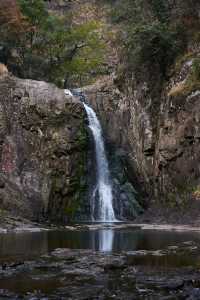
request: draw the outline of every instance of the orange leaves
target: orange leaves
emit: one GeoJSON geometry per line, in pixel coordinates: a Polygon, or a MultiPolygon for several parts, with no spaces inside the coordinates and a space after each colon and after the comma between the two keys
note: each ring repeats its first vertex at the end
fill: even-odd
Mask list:
{"type": "Polygon", "coordinates": [[[22,25],[23,19],[22,21],[22,16],[21,14],[18,6],[16,0],[0,0],[0,26],[6,26],[10,29],[14,31],[17,31],[22,25]]]}

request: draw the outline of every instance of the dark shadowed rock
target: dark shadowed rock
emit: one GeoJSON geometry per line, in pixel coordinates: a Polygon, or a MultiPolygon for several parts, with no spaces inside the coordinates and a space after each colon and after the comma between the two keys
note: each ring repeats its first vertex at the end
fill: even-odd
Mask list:
{"type": "MultiPolygon", "coordinates": [[[[135,83],[135,78],[128,78],[124,83],[124,90],[119,91],[116,85],[115,78],[105,78],[93,85],[84,88],[84,91],[90,104],[97,112],[100,117],[106,137],[108,146],[111,148],[111,154],[116,149],[120,149],[123,154],[122,166],[120,174],[117,179],[123,179],[123,170],[125,171],[125,175],[141,195],[143,191],[148,193],[148,198],[166,199],[174,205],[181,205],[193,198],[193,192],[198,201],[199,174],[200,148],[200,129],[199,124],[200,108],[199,104],[200,92],[197,88],[193,87],[187,94],[182,87],[182,93],[176,94],[176,88],[180,83],[187,79],[191,71],[192,65],[192,61],[186,60],[175,75],[169,81],[164,84],[159,81],[159,74],[153,74],[157,77],[156,86],[153,86],[154,78],[149,79],[144,77],[142,82],[135,83]]],[[[114,174],[115,174],[116,165],[115,161],[114,174]]],[[[120,164],[120,158],[118,155],[118,160],[120,164]]]]}

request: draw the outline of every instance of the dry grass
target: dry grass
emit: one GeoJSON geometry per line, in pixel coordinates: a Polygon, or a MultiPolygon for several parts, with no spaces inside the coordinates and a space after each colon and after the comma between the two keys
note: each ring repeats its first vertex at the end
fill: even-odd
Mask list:
{"type": "Polygon", "coordinates": [[[171,97],[185,96],[185,97],[198,90],[200,90],[200,81],[194,79],[188,78],[185,82],[181,82],[176,85],[169,91],[168,96],[171,97]]]}
{"type": "Polygon", "coordinates": [[[193,62],[186,80],[182,81],[178,83],[174,86],[171,89],[168,94],[169,98],[170,97],[187,96],[193,92],[200,90],[200,58],[198,57],[194,58],[193,57],[193,62]]]}
{"type": "Polygon", "coordinates": [[[183,82],[180,82],[171,88],[171,89],[168,94],[168,97],[175,97],[181,95],[185,94],[184,93],[186,84],[185,81],[181,81],[183,82]]]}
{"type": "Polygon", "coordinates": [[[8,74],[8,70],[6,66],[5,65],[0,63],[0,77],[6,74],[8,74]]]}
{"type": "Polygon", "coordinates": [[[195,191],[193,191],[192,195],[195,200],[200,200],[200,188],[198,185],[195,191]]]}
{"type": "Polygon", "coordinates": [[[17,26],[21,24],[21,14],[16,0],[0,0],[0,25],[4,25],[5,24],[15,26],[17,26]]]}

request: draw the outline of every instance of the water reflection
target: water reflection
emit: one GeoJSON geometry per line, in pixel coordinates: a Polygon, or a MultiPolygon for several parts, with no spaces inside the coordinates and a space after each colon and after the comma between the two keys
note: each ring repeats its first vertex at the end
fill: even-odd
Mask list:
{"type": "Polygon", "coordinates": [[[111,252],[113,249],[114,231],[111,229],[104,229],[99,231],[99,249],[97,250],[101,251],[106,252],[111,252]]]}
{"type": "Polygon", "coordinates": [[[142,230],[128,228],[122,229],[101,227],[99,228],[90,230],[86,229],[77,230],[73,231],[69,230],[61,230],[44,232],[22,233],[14,234],[16,233],[0,234],[0,260],[26,259],[45,254],[57,248],[84,249],[91,249],[96,251],[109,252],[116,252],[134,250],[154,250],[163,249],[166,247],[175,245],[179,243],[194,240],[192,241],[200,242],[200,233],[182,232],[174,232],[142,230]]]}

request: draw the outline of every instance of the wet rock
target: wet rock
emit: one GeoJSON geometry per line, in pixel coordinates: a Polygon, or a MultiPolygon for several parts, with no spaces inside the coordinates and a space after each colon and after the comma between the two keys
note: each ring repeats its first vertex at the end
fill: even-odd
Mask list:
{"type": "Polygon", "coordinates": [[[174,280],[173,280],[166,282],[165,282],[161,284],[159,284],[159,288],[162,288],[170,290],[175,290],[183,288],[184,284],[184,280],[178,279],[174,280]]]}
{"type": "Polygon", "coordinates": [[[188,300],[196,300],[200,299],[200,289],[198,288],[194,288],[196,289],[193,289],[190,291],[190,295],[187,295],[189,296],[184,299],[188,300]]]}
{"type": "Polygon", "coordinates": [[[24,262],[24,267],[20,268],[17,264],[12,266],[17,272],[9,274],[8,270],[0,274],[0,286],[4,285],[6,289],[0,290],[0,296],[9,299],[46,299],[50,300],[61,299],[75,299],[79,300],[94,299],[104,300],[111,299],[153,299],[157,300],[176,299],[185,299],[196,300],[199,296],[199,291],[198,282],[200,273],[193,268],[186,268],[166,267],[166,260],[161,264],[156,265],[152,268],[149,264],[145,265],[128,265],[126,260],[128,253],[120,254],[111,254],[107,255],[89,250],[58,249],[35,261],[30,261],[24,262]],[[21,279],[25,284],[28,279],[28,285],[23,287],[23,289],[13,290],[13,286],[17,286],[21,279]],[[76,257],[76,260],[68,260],[69,257],[76,257]]]}
{"type": "Polygon", "coordinates": [[[112,260],[111,262],[105,265],[104,266],[104,270],[105,272],[109,271],[113,271],[122,270],[126,268],[127,266],[123,260],[124,259],[119,258],[119,259],[112,260]]]}
{"type": "Polygon", "coordinates": [[[2,297],[2,299],[13,299],[13,300],[18,298],[18,296],[13,293],[8,291],[9,290],[1,289],[0,290],[0,297],[2,297]]]}

